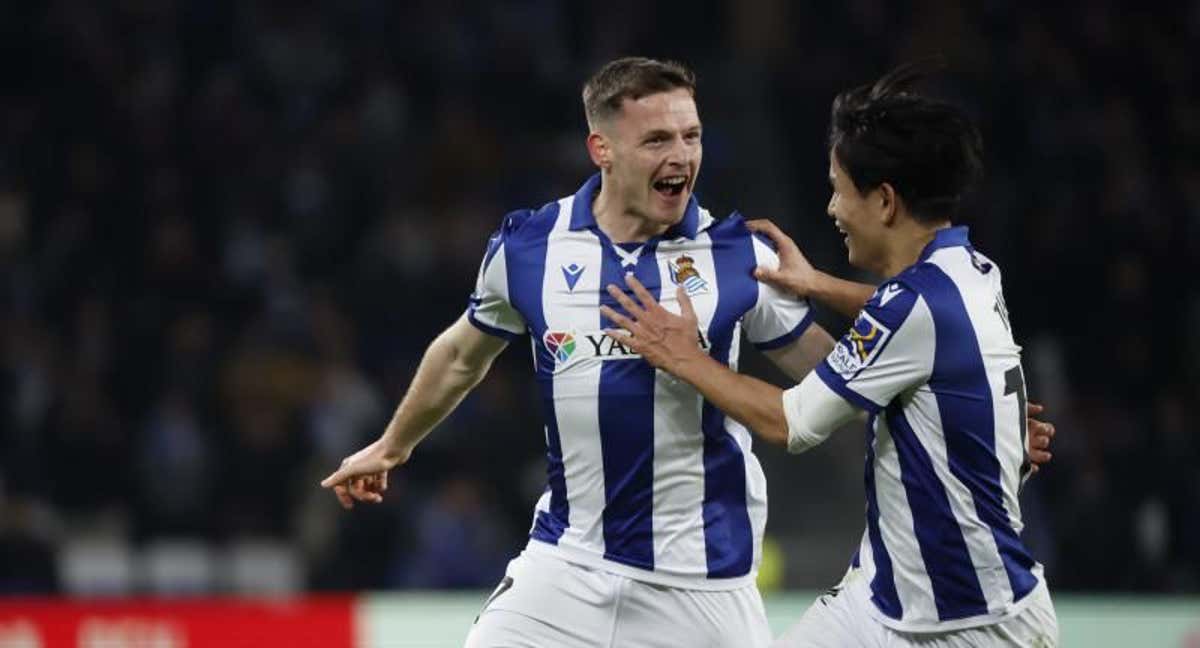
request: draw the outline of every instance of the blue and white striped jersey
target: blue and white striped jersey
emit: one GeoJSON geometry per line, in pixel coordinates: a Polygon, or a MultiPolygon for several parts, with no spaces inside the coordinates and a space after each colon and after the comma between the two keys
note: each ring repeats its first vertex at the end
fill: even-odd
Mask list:
{"type": "Polygon", "coordinates": [[[1042,570],[1019,539],[1022,524],[1018,493],[1025,462],[1025,393],[1018,345],[1014,342],[1003,297],[1000,268],[970,246],[965,226],[940,230],[915,263],[881,286],[816,374],[827,387],[869,413],[866,465],[867,528],[854,562],[863,568],[880,621],[899,630],[943,631],[992,623],[1015,614],[1042,578],[1042,570]]]}
{"type": "Polygon", "coordinates": [[[701,589],[730,589],[751,583],[757,568],[766,518],[765,481],[746,429],[703,400],[694,388],[653,367],[602,332],[614,325],[598,311],[601,304],[622,310],[604,289],[610,283],[624,288],[624,275],[633,273],[666,308],[678,313],[674,285],[685,286],[700,320],[699,340],[712,356],[736,369],[742,328],[751,342],[763,349],[782,347],[800,336],[811,321],[808,303],[757,282],[751,274],[758,264],[778,264],[773,250],[749,232],[738,214],[716,221],[692,198],[680,223],[645,244],[613,244],[597,226],[591,206],[601,182],[596,174],[575,194],[539,208],[510,213],[490,241],[467,316],[481,330],[511,340],[529,332],[546,425],[548,486],[536,506],[528,550],[549,552],[564,559],[663,585],[701,589]]]}

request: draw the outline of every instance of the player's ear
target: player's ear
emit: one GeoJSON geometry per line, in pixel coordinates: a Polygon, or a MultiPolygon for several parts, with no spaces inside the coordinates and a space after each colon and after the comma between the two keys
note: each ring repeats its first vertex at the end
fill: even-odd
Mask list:
{"type": "Polygon", "coordinates": [[[880,184],[876,191],[876,197],[878,212],[882,223],[887,226],[892,225],[895,221],[898,205],[899,197],[894,188],[890,183],[885,182],[880,184]]]}
{"type": "Polygon", "coordinates": [[[611,165],[611,149],[607,137],[594,129],[588,136],[586,142],[589,155],[594,164],[601,169],[607,170],[611,165]]]}

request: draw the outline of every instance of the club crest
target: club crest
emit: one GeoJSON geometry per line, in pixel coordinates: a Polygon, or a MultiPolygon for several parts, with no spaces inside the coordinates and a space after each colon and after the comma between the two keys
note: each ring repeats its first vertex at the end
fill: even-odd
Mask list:
{"type": "Polygon", "coordinates": [[[668,263],[672,282],[683,287],[689,296],[708,293],[709,291],[708,283],[694,266],[694,259],[684,254],[668,263]]]}

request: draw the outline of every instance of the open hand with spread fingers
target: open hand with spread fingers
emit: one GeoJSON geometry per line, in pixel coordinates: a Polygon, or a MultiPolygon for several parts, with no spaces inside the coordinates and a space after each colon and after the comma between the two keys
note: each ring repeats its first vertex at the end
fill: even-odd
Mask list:
{"type": "Polygon", "coordinates": [[[626,277],[627,284],[637,298],[636,301],[614,284],[608,284],[607,290],[629,315],[624,315],[607,306],[601,306],[601,313],[621,328],[605,330],[607,335],[642,356],[649,363],[681,378],[688,367],[708,357],[699,345],[698,320],[686,291],[681,286],[676,289],[681,312],[678,316],[665,309],[646,289],[635,276],[626,277]]]}

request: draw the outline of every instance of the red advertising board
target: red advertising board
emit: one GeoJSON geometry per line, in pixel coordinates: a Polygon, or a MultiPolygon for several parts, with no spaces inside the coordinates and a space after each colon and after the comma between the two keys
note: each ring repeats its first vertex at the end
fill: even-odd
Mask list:
{"type": "Polygon", "coordinates": [[[7,648],[178,648],[308,646],[327,648],[353,648],[355,644],[353,613],[354,597],[310,597],[277,600],[201,599],[157,599],[85,600],[0,598],[0,646],[7,648]]]}

